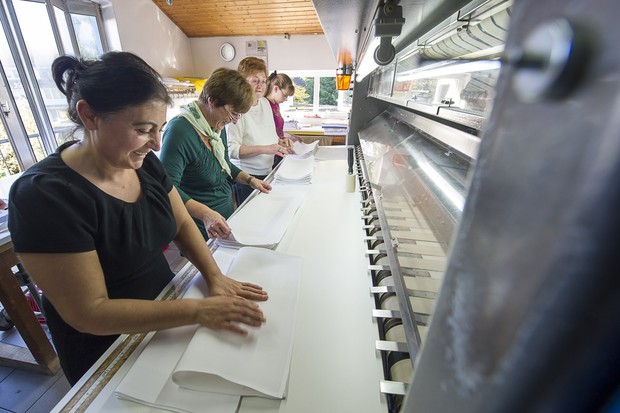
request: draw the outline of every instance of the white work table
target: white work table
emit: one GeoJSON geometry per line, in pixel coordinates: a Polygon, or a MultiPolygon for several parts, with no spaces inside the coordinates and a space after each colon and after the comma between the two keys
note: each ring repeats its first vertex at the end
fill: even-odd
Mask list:
{"type": "MultiPolygon", "coordinates": [[[[385,398],[380,392],[380,382],[383,378],[381,357],[374,345],[379,336],[376,321],[372,316],[374,304],[370,291],[371,283],[362,229],[360,193],[346,193],[346,147],[323,147],[317,153],[317,159],[329,159],[316,161],[312,184],[299,210],[275,251],[302,257],[303,265],[287,396],[283,401],[256,397],[243,397],[238,409],[240,413],[263,412],[299,413],[334,412],[384,412],[388,410],[385,398]]],[[[122,356],[124,344],[133,336],[122,336],[88,373],[69,391],[52,412],[86,411],[91,412],[152,412],[157,410],[141,405],[116,399],[114,395],[115,389],[150,337],[149,334],[135,349],[122,356]],[[123,358],[123,362],[110,374],[106,364],[112,357],[123,358]]],[[[235,250],[219,248],[213,254],[218,262],[228,261],[235,250]]],[[[188,263],[179,273],[192,268],[188,263]]]]}

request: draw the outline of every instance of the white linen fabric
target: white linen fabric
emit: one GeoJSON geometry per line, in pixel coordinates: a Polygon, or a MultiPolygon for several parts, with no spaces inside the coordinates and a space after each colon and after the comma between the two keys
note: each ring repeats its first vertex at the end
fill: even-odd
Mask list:
{"type": "Polygon", "coordinates": [[[231,230],[231,235],[223,239],[217,237],[216,241],[219,245],[238,248],[245,246],[255,246],[267,248],[274,248],[281,240],[291,221],[297,212],[304,199],[306,191],[289,188],[274,187],[271,192],[267,194],[259,193],[250,200],[232,216],[227,220],[231,230]]]}
{"type": "Polygon", "coordinates": [[[315,154],[318,149],[318,145],[319,141],[318,140],[308,144],[296,140],[293,144],[293,149],[295,153],[287,156],[287,158],[291,158],[295,159],[306,158],[315,154]]]}
{"type": "Polygon", "coordinates": [[[246,158],[240,159],[239,154],[239,149],[241,145],[245,146],[268,145],[277,144],[279,140],[275,127],[272,110],[268,100],[262,96],[259,100],[257,105],[253,107],[236,122],[236,124],[231,123],[226,126],[227,136],[229,151],[229,156],[232,163],[249,174],[262,176],[267,175],[271,172],[274,160],[274,154],[262,154],[246,158]]]}
{"type": "Polygon", "coordinates": [[[196,330],[198,326],[185,326],[177,328],[159,331],[154,335],[115,391],[116,397],[148,406],[180,413],[200,413],[204,412],[235,413],[241,397],[216,393],[200,393],[180,387],[172,381],[171,372],[175,367],[196,330]]]}
{"type": "MultiPolygon", "coordinates": [[[[200,393],[186,389],[180,387],[172,381],[171,373],[174,369],[198,327],[192,325],[159,331],[155,333],[116,389],[114,394],[120,399],[127,400],[144,405],[181,413],[200,413],[204,412],[235,413],[241,397],[214,393],[200,393]]],[[[201,298],[207,294],[206,284],[201,276],[197,276],[185,294],[184,298],[201,298]]],[[[218,263],[223,270],[222,264],[218,263]]]]}
{"type": "Polygon", "coordinates": [[[250,330],[248,336],[241,336],[228,332],[216,331],[203,327],[198,328],[174,372],[172,376],[174,382],[183,388],[206,392],[218,392],[234,395],[271,397],[279,399],[285,397],[292,350],[293,336],[302,267],[302,260],[297,257],[261,248],[248,247],[240,249],[228,272],[229,276],[261,285],[269,294],[269,300],[259,303],[267,321],[262,327],[250,330]]]}
{"type": "MultiPolygon", "coordinates": [[[[228,332],[210,330],[204,327],[188,326],[158,331],[148,343],[115,391],[115,395],[119,398],[158,408],[185,413],[212,412],[231,413],[236,411],[241,396],[259,396],[273,398],[285,398],[291,359],[294,327],[302,268],[302,260],[298,257],[261,248],[246,247],[238,250],[227,273],[230,277],[262,285],[269,293],[269,300],[259,303],[267,321],[261,328],[249,328],[250,332],[245,338],[228,332]]],[[[198,298],[207,295],[208,289],[202,277],[197,275],[184,298],[198,298]]]]}

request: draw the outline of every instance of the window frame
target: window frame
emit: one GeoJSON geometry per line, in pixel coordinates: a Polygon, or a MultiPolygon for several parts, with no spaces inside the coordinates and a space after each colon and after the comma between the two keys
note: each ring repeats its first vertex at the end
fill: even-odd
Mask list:
{"type": "MultiPolygon", "coordinates": [[[[4,30],[0,30],[0,35],[4,35],[26,98],[31,110],[45,154],[52,154],[58,146],[55,134],[47,109],[41,88],[37,79],[31,59],[26,46],[13,0],[4,0],[0,6],[0,22],[4,30]]],[[[92,16],[96,18],[99,37],[104,52],[109,50],[107,39],[105,35],[101,6],[96,1],[80,0],[19,0],[45,5],[58,55],[64,55],[65,51],[54,7],[63,12],[71,43],[76,57],[80,58],[80,51],[72,21],[71,14],[78,14],[92,16]]],[[[8,138],[11,143],[21,170],[25,170],[37,162],[34,152],[30,144],[30,139],[20,119],[18,124],[12,120],[3,122],[8,138]]],[[[3,86],[7,94],[7,104],[13,113],[18,113],[15,104],[15,98],[7,80],[4,70],[1,65],[3,86]]]]}

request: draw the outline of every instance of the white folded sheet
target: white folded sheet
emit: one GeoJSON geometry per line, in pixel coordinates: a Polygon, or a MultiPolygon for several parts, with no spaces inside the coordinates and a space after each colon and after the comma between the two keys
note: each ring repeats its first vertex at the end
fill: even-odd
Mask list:
{"type": "Polygon", "coordinates": [[[268,248],[273,248],[279,243],[305,197],[306,191],[280,188],[274,186],[273,190],[267,194],[260,193],[254,197],[242,208],[237,211],[228,221],[231,231],[231,235],[224,239],[215,239],[219,245],[237,248],[244,246],[254,246],[268,248]]]}
{"type": "Polygon", "coordinates": [[[205,412],[232,413],[236,412],[240,399],[239,395],[235,396],[223,394],[198,392],[180,387],[172,381],[171,374],[193,336],[198,326],[185,326],[172,329],[158,331],[152,338],[117,388],[115,392],[116,397],[159,409],[182,413],[201,413],[205,412]]]}
{"type": "Polygon", "coordinates": [[[293,142],[293,149],[295,153],[287,156],[287,158],[298,158],[296,159],[305,158],[314,155],[317,151],[319,141],[318,140],[308,144],[298,141],[293,142]]]}
{"type": "MultiPolygon", "coordinates": [[[[243,327],[251,332],[245,337],[201,327],[189,326],[159,331],[151,339],[115,391],[116,397],[176,412],[235,412],[241,395],[280,398],[285,397],[292,350],[293,335],[301,272],[301,258],[261,248],[246,247],[238,251],[227,273],[235,279],[261,285],[269,294],[269,300],[259,303],[268,321],[260,328],[243,327]]],[[[206,295],[207,287],[202,277],[197,276],[186,294],[185,298],[198,298],[206,295]]]]}
{"type": "Polygon", "coordinates": [[[198,328],[173,374],[173,381],[181,387],[201,391],[211,391],[236,395],[284,398],[292,351],[293,331],[301,272],[301,259],[297,257],[259,248],[241,248],[227,274],[235,279],[249,281],[261,285],[269,294],[269,300],[259,303],[268,321],[261,327],[256,329],[248,328],[251,332],[246,337],[227,332],[216,331],[203,327],[198,328]]]}

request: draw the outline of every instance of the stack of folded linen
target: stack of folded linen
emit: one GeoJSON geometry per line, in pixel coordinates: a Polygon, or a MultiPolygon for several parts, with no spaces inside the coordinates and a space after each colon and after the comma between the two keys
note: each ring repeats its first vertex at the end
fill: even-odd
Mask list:
{"type": "Polygon", "coordinates": [[[289,155],[281,162],[275,174],[275,184],[311,184],[314,165],[314,156],[310,156],[303,158],[295,158],[294,155],[289,155]]]}
{"type": "Polygon", "coordinates": [[[221,246],[237,248],[245,246],[251,246],[267,248],[275,248],[282,238],[303,200],[306,192],[302,190],[295,190],[290,188],[274,187],[269,194],[259,193],[251,199],[240,209],[227,220],[232,232],[228,237],[223,239],[217,238],[216,242],[221,246]]]}

